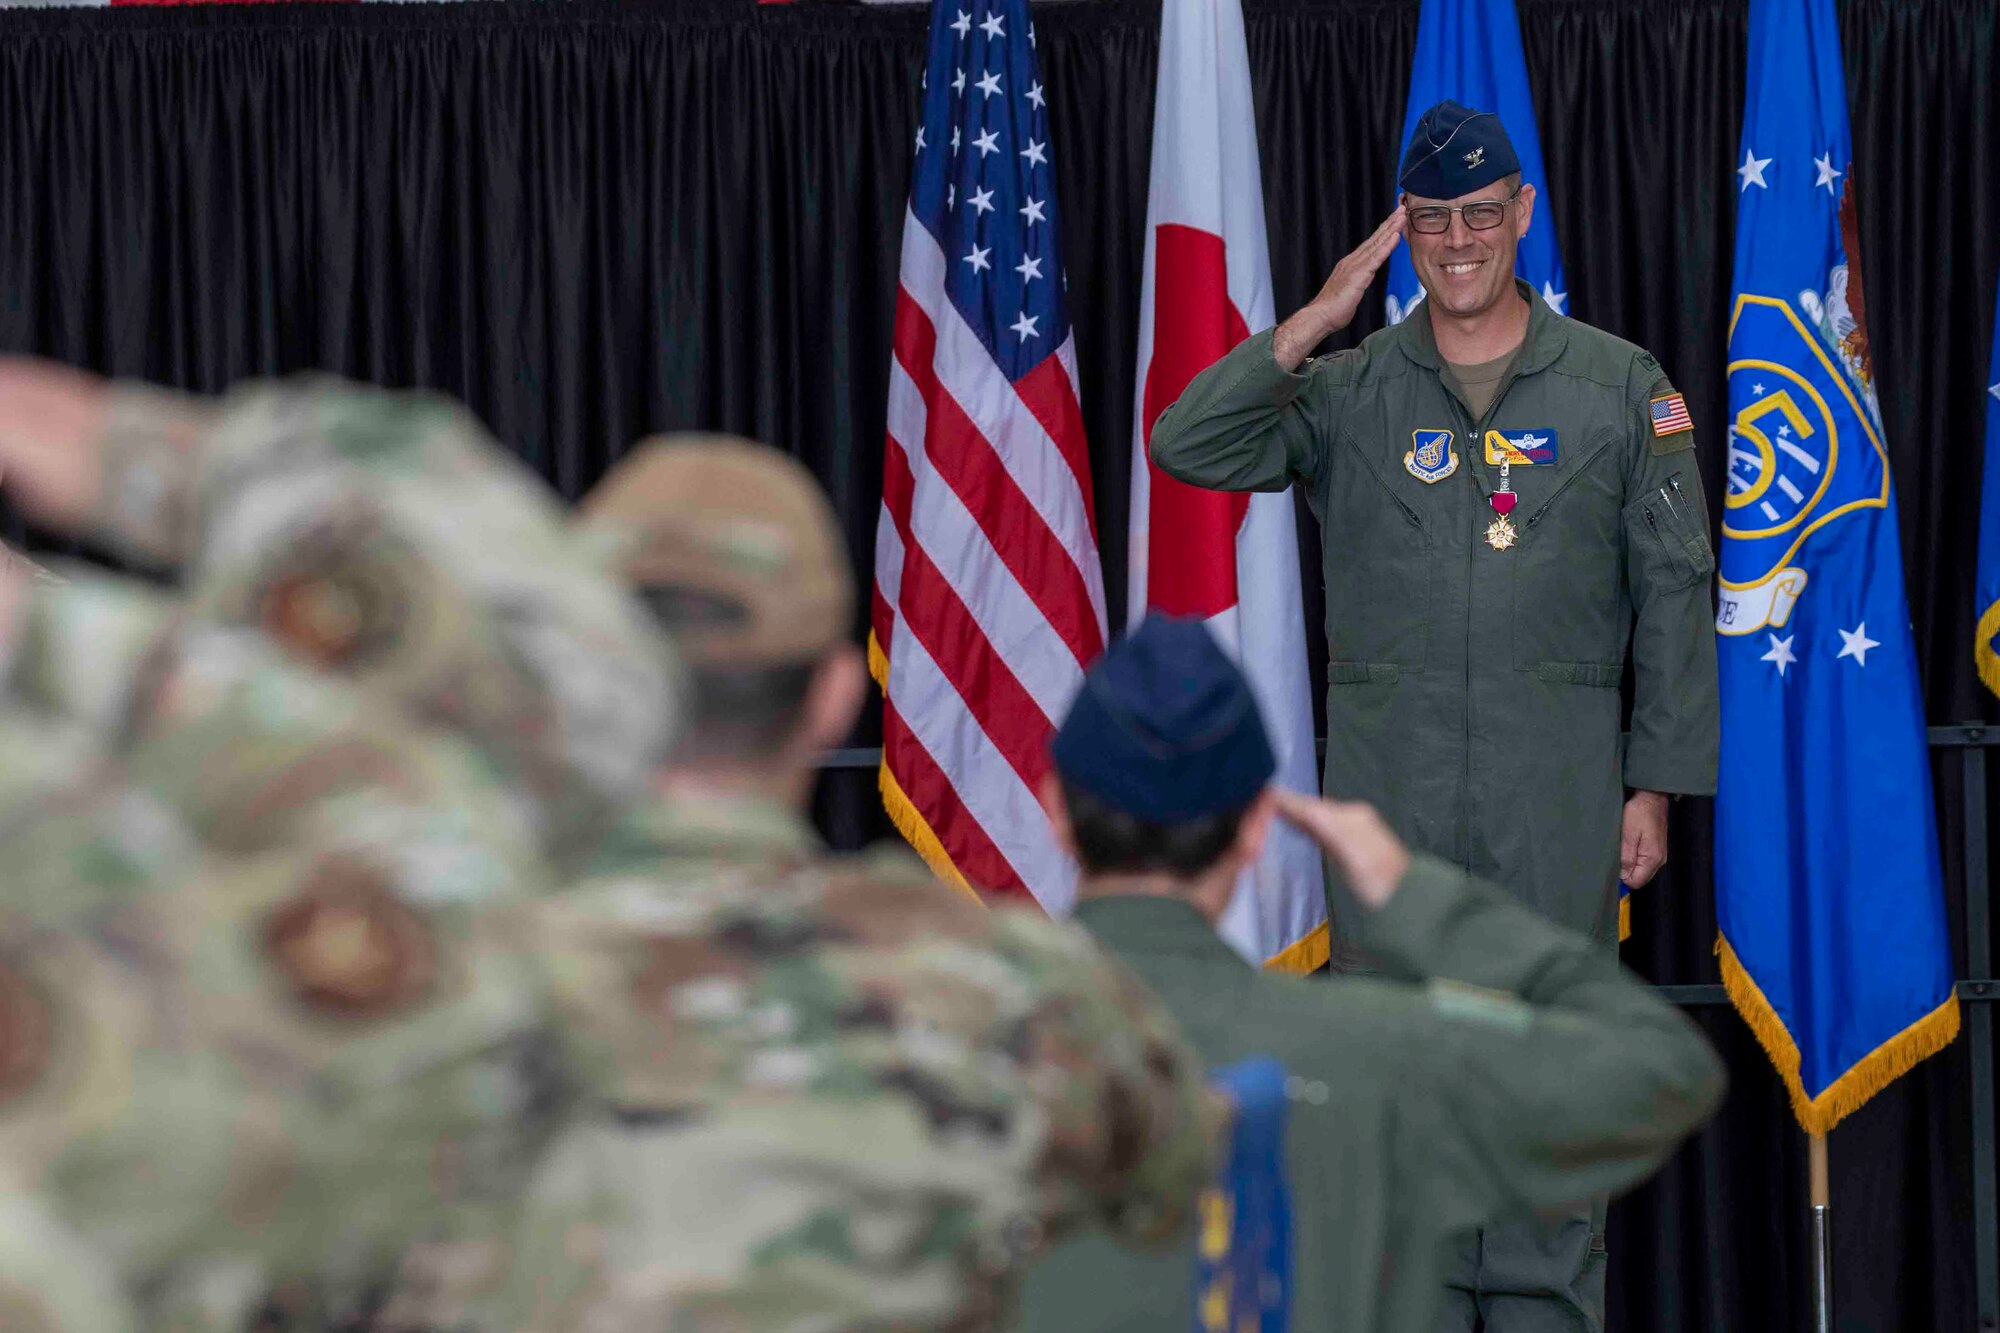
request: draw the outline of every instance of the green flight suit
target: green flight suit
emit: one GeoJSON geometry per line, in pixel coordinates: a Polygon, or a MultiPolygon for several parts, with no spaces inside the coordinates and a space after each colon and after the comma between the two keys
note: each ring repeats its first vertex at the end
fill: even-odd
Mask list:
{"type": "MultiPolygon", "coordinates": [[[[1627,1187],[1646,1177],[1721,1100],[1722,1066],[1694,1027],[1582,936],[1558,928],[1434,859],[1418,857],[1391,903],[1359,920],[1359,936],[1385,975],[1337,978],[1327,985],[1260,973],[1241,961],[1187,902],[1145,895],[1085,899],[1075,918],[1158,994],[1202,1057],[1213,1066],[1268,1054],[1284,1064],[1292,1096],[1285,1154],[1293,1204],[1292,1325],[1300,1333],[1427,1333],[1437,1315],[1448,1235],[1504,1213],[1544,1208],[1627,1187]]],[[[1154,1333],[1191,1327],[1192,1245],[1143,1255],[1094,1232],[1062,1245],[1030,1274],[1023,1303],[1026,1333],[1154,1333]]]]}
{"type": "MultiPolygon", "coordinates": [[[[1250,339],[1198,377],[1155,425],[1151,456],[1167,473],[1192,484],[1227,490],[1277,490],[1298,481],[1322,527],[1329,653],[1325,793],[1372,801],[1408,843],[1501,884],[1557,923],[1615,940],[1619,845],[1626,788],[1711,795],[1717,765],[1719,712],[1709,581],[1714,565],[1691,428],[1675,429],[1673,386],[1644,350],[1554,312],[1523,283],[1531,314],[1525,341],[1491,405],[1476,420],[1445,378],[1427,307],[1351,350],[1285,372],[1275,364],[1269,332],[1250,339]],[[1513,546],[1498,550],[1487,541],[1501,469],[1487,454],[1488,430],[1536,437],[1553,459],[1511,467],[1513,546]],[[1634,674],[1629,750],[1620,751],[1620,688],[1629,645],[1634,674]]],[[[1442,1327],[1469,1332],[1475,1307],[1499,1333],[1597,1328],[1603,1281],[1601,1216],[1587,1210],[1557,1228],[1517,1224],[1471,1238],[1452,1281],[1461,1313],[1442,1327]],[[1487,1306],[1490,1293],[1547,1303],[1546,1318],[1487,1306]]],[[[1329,876],[1330,952],[1337,967],[1350,962],[1351,905],[1329,876]]]]}
{"type": "MultiPolygon", "coordinates": [[[[1407,842],[1505,886],[1561,925],[1614,939],[1621,814],[1627,787],[1674,793],[1712,794],[1718,751],[1718,703],[1709,578],[1714,565],[1691,429],[1655,434],[1651,403],[1674,392],[1655,360],[1639,348],[1553,312],[1523,284],[1532,311],[1526,340],[1492,407],[1476,421],[1444,382],[1427,306],[1356,348],[1285,373],[1274,362],[1270,332],[1251,338],[1198,377],[1155,426],[1151,456],[1170,475],[1205,488],[1274,491],[1299,482],[1322,528],[1329,652],[1327,795],[1371,800],[1407,842]],[[1517,544],[1499,551],[1485,541],[1499,471],[1482,449],[1487,429],[1549,437],[1554,461],[1511,467],[1517,544]],[[1629,643],[1635,675],[1630,750],[1620,755],[1620,687],[1629,643]],[[1449,456],[1426,470],[1414,456],[1418,433],[1450,431],[1449,456]]],[[[1348,918],[1336,893],[1330,907],[1343,928],[1348,918]]]]}

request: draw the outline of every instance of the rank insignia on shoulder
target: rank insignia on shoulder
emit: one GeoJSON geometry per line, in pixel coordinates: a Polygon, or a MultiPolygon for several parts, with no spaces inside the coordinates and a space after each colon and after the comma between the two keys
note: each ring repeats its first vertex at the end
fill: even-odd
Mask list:
{"type": "Polygon", "coordinates": [[[1412,432],[1413,448],[1403,456],[1406,469],[1414,476],[1427,484],[1434,484],[1450,476],[1457,470],[1459,459],[1453,448],[1453,432],[1449,430],[1430,430],[1420,429],[1412,432]]]}
{"type": "Polygon", "coordinates": [[[1520,466],[1555,463],[1558,458],[1558,435],[1555,429],[1538,429],[1507,430],[1489,429],[1484,436],[1484,459],[1490,465],[1510,464],[1520,466]]]}

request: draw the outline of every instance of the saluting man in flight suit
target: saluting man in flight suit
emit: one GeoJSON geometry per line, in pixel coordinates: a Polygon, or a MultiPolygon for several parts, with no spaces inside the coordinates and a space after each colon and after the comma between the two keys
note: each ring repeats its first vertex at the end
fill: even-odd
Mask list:
{"type": "MultiPolygon", "coordinates": [[[[1709,584],[1713,562],[1690,415],[1656,360],[1642,349],[1553,311],[1515,276],[1516,248],[1533,221],[1535,194],[1497,117],[1445,101],[1423,115],[1401,162],[1399,207],[1337,267],[1315,299],[1272,331],[1250,338],[1198,377],[1155,426],[1151,455],[1166,473],[1197,486],[1240,491],[1301,486],[1322,526],[1329,649],[1327,796],[1373,803],[1410,845],[1504,886],[1557,923],[1615,941],[1618,878],[1642,886],[1665,860],[1668,799],[1715,791],[1719,707],[1709,584]],[[1427,296],[1408,319],[1333,357],[1307,356],[1320,341],[1345,326],[1400,237],[1427,296]],[[1621,692],[1629,647],[1634,701],[1629,749],[1620,746],[1621,692]]],[[[1470,1331],[1482,1316],[1490,1333],[1602,1328],[1604,1259],[1601,1205],[1562,1220],[1488,1228],[1468,1239],[1449,1292],[1445,1329],[1470,1331]]],[[[1337,876],[1329,876],[1330,952],[1339,968],[1357,908],[1337,876]]]]}

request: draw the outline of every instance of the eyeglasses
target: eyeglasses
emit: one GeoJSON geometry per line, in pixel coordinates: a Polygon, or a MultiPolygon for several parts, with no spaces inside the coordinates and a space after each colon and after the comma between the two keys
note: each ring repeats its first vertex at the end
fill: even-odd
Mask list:
{"type": "Polygon", "coordinates": [[[1405,217],[1412,232],[1429,235],[1442,234],[1450,229],[1452,213],[1461,213],[1468,229],[1480,231],[1496,228],[1504,220],[1506,207],[1518,199],[1519,189],[1503,201],[1477,201],[1460,206],[1426,205],[1408,208],[1405,217]]]}

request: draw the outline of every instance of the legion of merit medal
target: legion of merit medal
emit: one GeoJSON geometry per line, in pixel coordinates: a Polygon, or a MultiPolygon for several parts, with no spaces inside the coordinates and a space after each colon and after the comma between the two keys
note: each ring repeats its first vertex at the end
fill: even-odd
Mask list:
{"type": "Polygon", "coordinates": [[[1514,545],[1519,535],[1509,516],[1519,498],[1511,489],[1510,464],[1502,461],[1498,486],[1489,497],[1489,503],[1497,516],[1486,529],[1485,540],[1494,550],[1504,550],[1514,545]]]}

